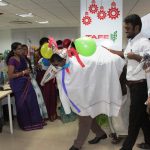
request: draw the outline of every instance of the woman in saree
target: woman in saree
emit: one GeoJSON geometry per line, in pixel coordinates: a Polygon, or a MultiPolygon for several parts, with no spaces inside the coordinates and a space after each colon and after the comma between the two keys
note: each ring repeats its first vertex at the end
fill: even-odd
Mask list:
{"type": "Polygon", "coordinates": [[[39,87],[36,80],[35,81],[36,76],[35,78],[34,68],[33,70],[30,59],[27,57],[28,53],[28,46],[24,44],[22,46],[23,53],[22,54],[26,61],[28,67],[30,68],[31,72],[30,74],[31,82],[36,94],[38,103],[39,105],[41,115],[43,118],[44,119],[48,118],[48,116],[44,100],[43,96],[39,87]]]}
{"type": "Polygon", "coordinates": [[[22,56],[22,47],[21,43],[16,42],[11,45],[11,50],[7,57],[6,62],[8,66],[8,76],[10,81],[10,85],[15,97],[16,110],[17,114],[17,120],[20,127],[22,129],[27,131],[32,130],[39,129],[43,128],[43,120],[41,116],[40,111],[37,100],[36,94],[31,83],[29,75],[30,71],[30,70],[27,66],[25,59],[22,56]]]}

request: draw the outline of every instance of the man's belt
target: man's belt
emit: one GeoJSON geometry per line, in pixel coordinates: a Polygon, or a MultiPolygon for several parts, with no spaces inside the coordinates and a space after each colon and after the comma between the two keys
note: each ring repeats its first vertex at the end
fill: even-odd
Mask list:
{"type": "Polygon", "coordinates": [[[132,85],[142,83],[146,82],[146,79],[142,79],[140,80],[131,81],[129,80],[127,81],[127,85],[130,85],[128,86],[132,85]]]}

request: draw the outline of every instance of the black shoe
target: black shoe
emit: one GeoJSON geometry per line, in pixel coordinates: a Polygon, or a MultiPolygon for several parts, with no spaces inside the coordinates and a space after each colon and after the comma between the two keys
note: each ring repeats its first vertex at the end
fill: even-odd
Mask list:
{"type": "Polygon", "coordinates": [[[78,150],[80,149],[73,146],[68,150],[78,150]]]}
{"type": "Polygon", "coordinates": [[[122,147],[122,148],[118,150],[127,150],[122,147]]]}
{"type": "Polygon", "coordinates": [[[144,143],[140,143],[142,144],[137,144],[137,147],[142,149],[149,150],[150,150],[150,144],[144,143]]]}
{"type": "Polygon", "coordinates": [[[92,140],[88,141],[89,144],[97,144],[100,140],[108,138],[107,137],[107,135],[105,133],[104,135],[100,137],[96,137],[92,140]]]}
{"type": "Polygon", "coordinates": [[[0,128],[0,133],[2,133],[2,125],[0,128]]]}
{"type": "Polygon", "coordinates": [[[116,133],[112,133],[108,136],[111,138],[111,143],[113,144],[117,144],[121,142],[122,138],[118,137],[117,137],[116,133]]]}

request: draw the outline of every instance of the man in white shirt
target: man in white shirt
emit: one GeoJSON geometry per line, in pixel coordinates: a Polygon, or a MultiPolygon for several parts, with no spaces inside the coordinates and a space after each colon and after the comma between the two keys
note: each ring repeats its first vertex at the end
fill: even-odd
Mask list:
{"type": "Polygon", "coordinates": [[[127,82],[128,87],[129,85],[131,102],[129,116],[129,120],[128,135],[124,142],[122,148],[119,150],[132,150],[138,136],[138,135],[140,128],[142,129],[144,136],[144,138],[145,142],[137,145],[137,147],[141,148],[142,149],[148,149],[150,150],[150,120],[148,119],[148,115],[146,112],[146,105],[144,104],[147,99],[147,85],[146,80],[145,73],[143,69],[141,69],[138,73],[134,74],[135,70],[139,64],[143,57],[144,53],[150,53],[150,41],[141,34],[142,23],[140,18],[137,14],[133,14],[128,16],[124,19],[124,26],[127,37],[129,40],[126,48],[124,52],[120,51],[113,50],[106,48],[107,49],[111,52],[120,56],[126,59],[127,61],[127,77],[126,75],[127,81],[127,82]]]}

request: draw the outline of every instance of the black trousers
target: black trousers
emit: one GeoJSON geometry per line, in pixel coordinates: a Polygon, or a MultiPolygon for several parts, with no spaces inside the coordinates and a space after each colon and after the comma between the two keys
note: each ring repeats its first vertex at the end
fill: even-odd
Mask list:
{"type": "Polygon", "coordinates": [[[139,83],[129,85],[130,93],[131,102],[129,116],[129,120],[128,135],[123,144],[123,148],[126,150],[132,150],[133,147],[135,143],[139,133],[140,128],[142,129],[144,136],[145,143],[146,143],[150,144],[150,121],[146,112],[146,105],[144,104],[147,99],[147,84],[146,82],[147,81],[139,83]]]}
{"type": "Polygon", "coordinates": [[[2,124],[2,119],[0,117],[0,132],[2,132],[3,122],[2,124]]]}

